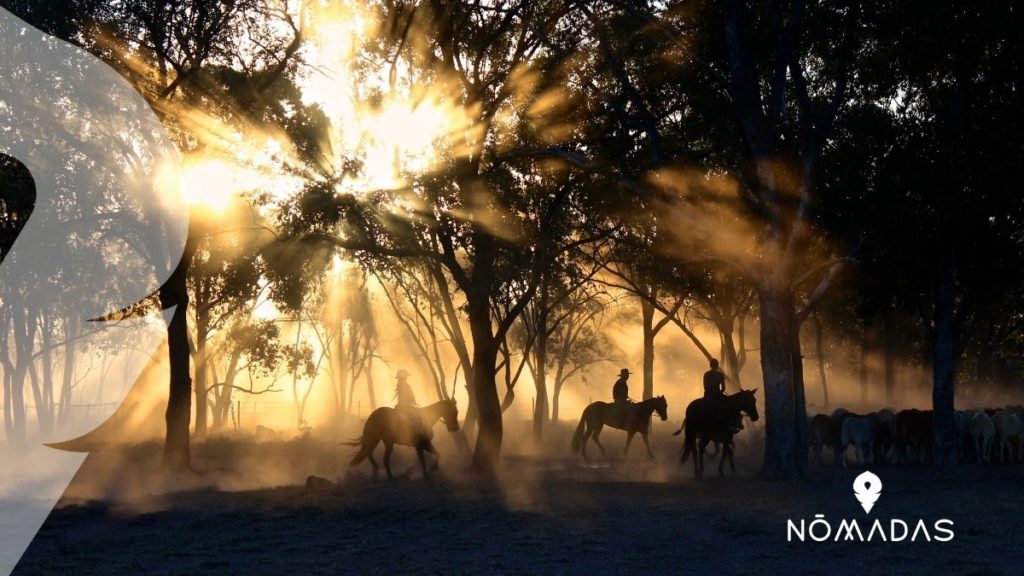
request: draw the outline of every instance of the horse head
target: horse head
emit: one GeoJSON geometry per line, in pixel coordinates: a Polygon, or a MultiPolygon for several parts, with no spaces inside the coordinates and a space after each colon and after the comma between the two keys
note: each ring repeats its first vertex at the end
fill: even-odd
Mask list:
{"type": "Polygon", "coordinates": [[[451,399],[444,402],[442,408],[442,413],[441,417],[446,425],[448,432],[455,432],[459,431],[458,414],[458,409],[455,399],[451,399]]]}
{"type": "Polygon", "coordinates": [[[659,396],[652,399],[654,407],[654,411],[658,414],[662,421],[668,420],[667,409],[667,402],[664,396],[659,396]]]}
{"type": "Polygon", "coordinates": [[[755,392],[756,394],[757,388],[750,390],[743,390],[733,395],[736,408],[741,412],[750,417],[751,421],[755,422],[760,418],[757,410],[755,392]]]}

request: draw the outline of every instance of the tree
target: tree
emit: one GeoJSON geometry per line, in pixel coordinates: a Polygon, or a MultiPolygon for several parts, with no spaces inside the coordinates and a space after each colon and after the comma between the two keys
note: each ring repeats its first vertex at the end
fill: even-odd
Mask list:
{"type": "Polygon", "coordinates": [[[637,132],[644,134],[643,148],[650,158],[644,193],[658,219],[655,251],[670,259],[727,265],[757,293],[765,400],[766,444],[762,474],[768,478],[800,475],[806,466],[805,415],[799,326],[822,298],[847,259],[841,255],[822,262],[814,212],[821,176],[816,167],[848,94],[850,73],[861,45],[859,3],[810,7],[803,2],[750,6],[740,2],[722,2],[691,11],[673,3],[665,8],[627,6],[590,15],[598,38],[610,18],[619,26],[644,30],[632,44],[648,67],[656,54],[665,65],[644,82],[653,92],[642,92],[623,57],[610,40],[602,49],[619,87],[620,101],[629,103],[637,132]],[[812,290],[800,287],[802,277],[815,269],[817,284],[812,290]]]}
{"type": "Polygon", "coordinates": [[[1006,6],[955,5],[933,10],[918,2],[887,7],[875,18],[887,41],[875,51],[863,79],[880,112],[890,118],[888,148],[872,171],[880,185],[864,198],[865,203],[885,206],[869,219],[875,278],[898,272],[898,278],[885,282],[886,292],[868,291],[887,308],[891,303],[915,313],[926,343],[921,352],[933,369],[934,462],[942,470],[956,462],[954,415],[955,388],[969,344],[979,335],[984,350],[999,346],[991,318],[999,316],[1016,326],[1016,314],[997,312],[990,306],[1016,294],[1020,278],[1014,273],[993,278],[988,272],[995,266],[1017,272],[1022,252],[1016,232],[1022,209],[1018,196],[1007,187],[1021,154],[1019,115],[1014,112],[1020,101],[1020,79],[1010,71],[1020,70],[1020,41],[1012,30],[1021,17],[1006,6]],[[951,40],[942,30],[958,29],[957,37],[951,40]],[[904,222],[898,233],[891,227],[904,222]]]}
{"type": "Polygon", "coordinates": [[[492,471],[498,459],[503,429],[496,383],[497,357],[508,331],[537,292],[545,262],[595,238],[575,234],[568,238],[554,238],[546,231],[558,228],[557,221],[580,219],[577,189],[566,183],[571,171],[551,157],[550,144],[568,136],[559,74],[567,54],[546,52],[544,42],[552,34],[569,35],[569,30],[559,28],[560,6],[522,2],[502,11],[483,7],[432,3],[381,12],[385,29],[395,34],[384,39],[421,77],[410,80],[414,85],[430,81],[441,94],[453,94],[460,109],[469,113],[457,134],[449,134],[444,164],[406,190],[383,190],[360,196],[342,192],[342,174],[308,185],[303,195],[284,209],[281,226],[298,242],[319,243],[354,252],[361,257],[419,257],[437,261],[462,295],[472,343],[470,409],[480,416],[473,465],[481,471],[492,471]]]}

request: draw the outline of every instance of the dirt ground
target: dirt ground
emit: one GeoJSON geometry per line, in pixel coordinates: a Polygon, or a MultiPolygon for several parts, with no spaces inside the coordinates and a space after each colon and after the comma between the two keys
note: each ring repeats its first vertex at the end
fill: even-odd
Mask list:
{"type": "Polygon", "coordinates": [[[629,459],[621,459],[624,434],[608,430],[603,438],[613,457],[585,462],[567,451],[569,427],[549,431],[550,454],[539,454],[528,445],[507,448],[498,478],[487,480],[471,475],[450,438],[438,438],[443,457],[441,474],[428,481],[422,480],[410,449],[395,450],[398,479],[371,478],[368,465],[349,471],[345,465],[350,449],[337,446],[337,439],[311,437],[288,440],[252,437],[211,439],[194,447],[195,476],[170,478],[159,472],[160,444],[150,443],[92,454],[22,559],[15,574],[246,574],[637,574],[653,571],[670,574],[1024,574],[1021,529],[1024,525],[1024,467],[963,465],[954,477],[936,482],[930,469],[919,467],[873,467],[884,483],[883,494],[869,516],[853,497],[851,483],[862,468],[813,467],[808,480],[785,483],[758,481],[756,437],[737,454],[738,475],[719,479],[710,465],[707,479],[695,482],[691,465],[678,466],[679,439],[668,436],[667,425],[656,429],[655,461],[646,460],[638,443],[629,459]],[[787,542],[787,519],[810,521],[820,512],[835,526],[843,519],[953,520],[955,535],[951,542],[787,542]],[[334,480],[334,487],[308,490],[303,483],[310,474],[334,480]]]}

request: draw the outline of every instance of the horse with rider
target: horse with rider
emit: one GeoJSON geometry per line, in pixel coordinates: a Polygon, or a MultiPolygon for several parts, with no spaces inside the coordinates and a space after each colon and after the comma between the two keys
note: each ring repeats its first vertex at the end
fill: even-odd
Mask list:
{"type": "Polygon", "coordinates": [[[605,450],[599,439],[604,426],[627,431],[627,438],[624,454],[628,455],[629,448],[635,435],[640,434],[646,448],[648,457],[653,458],[648,438],[652,414],[656,412],[663,421],[667,419],[667,402],[664,395],[639,402],[634,402],[629,399],[628,389],[629,369],[623,368],[612,388],[613,403],[609,403],[601,401],[593,402],[585,408],[572,440],[572,452],[580,452],[587,459],[586,444],[592,439],[605,456],[605,450]]]}
{"type": "Polygon", "coordinates": [[[703,475],[706,446],[713,441],[723,447],[719,464],[719,475],[724,477],[724,465],[727,459],[734,474],[735,466],[733,458],[733,436],[742,429],[742,416],[747,415],[753,421],[760,419],[756,407],[755,390],[742,390],[729,396],[725,392],[725,375],[721,370],[717,359],[710,359],[710,368],[703,376],[704,396],[691,402],[686,409],[683,425],[673,436],[684,432],[684,447],[681,459],[683,465],[694,451],[695,476],[699,478],[703,475]]]}
{"type": "Polygon", "coordinates": [[[425,478],[438,469],[440,456],[433,444],[433,426],[442,419],[451,433],[459,430],[457,405],[454,399],[445,400],[423,407],[417,406],[414,394],[408,380],[409,372],[401,369],[396,375],[396,408],[382,407],[374,410],[366,420],[361,437],[346,444],[350,446],[359,446],[359,450],[352,460],[351,465],[356,466],[365,459],[370,460],[375,477],[379,470],[379,466],[374,458],[373,453],[379,443],[383,443],[385,447],[384,458],[384,467],[389,478],[393,477],[390,464],[394,445],[398,444],[415,448],[425,478]],[[434,461],[428,472],[425,458],[426,451],[434,457],[434,461]]]}

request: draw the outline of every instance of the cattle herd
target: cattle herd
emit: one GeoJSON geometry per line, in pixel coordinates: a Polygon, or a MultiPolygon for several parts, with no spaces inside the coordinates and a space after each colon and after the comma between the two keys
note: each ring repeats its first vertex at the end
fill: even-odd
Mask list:
{"type": "MultiPolygon", "coordinates": [[[[839,461],[846,468],[849,449],[861,464],[896,464],[927,463],[931,457],[933,429],[932,411],[912,409],[897,411],[884,409],[868,414],[856,414],[841,408],[829,415],[819,414],[809,417],[808,438],[813,457],[818,464],[822,464],[822,451],[826,446],[832,450],[834,462],[839,461]]],[[[1009,406],[998,409],[960,410],[955,413],[958,454],[960,461],[984,463],[1021,461],[1024,448],[1024,406],[1009,406]]]]}

